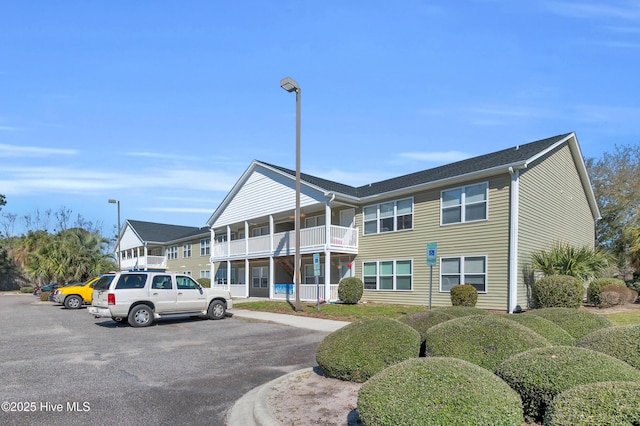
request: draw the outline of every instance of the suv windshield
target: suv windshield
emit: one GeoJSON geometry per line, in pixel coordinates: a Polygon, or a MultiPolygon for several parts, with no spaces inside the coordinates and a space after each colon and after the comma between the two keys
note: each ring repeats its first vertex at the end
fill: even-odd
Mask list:
{"type": "Polygon", "coordinates": [[[114,275],[104,275],[99,278],[99,280],[94,283],[93,288],[95,290],[108,290],[111,283],[114,277],[114,275]]]}

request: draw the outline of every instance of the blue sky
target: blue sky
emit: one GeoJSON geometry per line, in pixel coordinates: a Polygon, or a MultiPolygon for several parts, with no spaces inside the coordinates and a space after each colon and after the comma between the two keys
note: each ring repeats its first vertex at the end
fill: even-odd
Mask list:
{"type": "Polygon", "coordinates": [[[18,215],[15,232],[20,234],[21,216],[63,208],[101,225],[105,234],[112,234],[118,217],[110,198],[120,200],[122,218],[202,227],[253,158],[295,169],[295,96],[279,87],[280,79],[291,75],[302,87],[302,172],[353,185],[361,185],[575,130],[585,158],[598,158],[618,145],[640,144],[640,2],[636,0],[515,2],[507,0],[429,1],[407,0],[237,1],[24,1],[3,2],[0,18],[0,191],[8,202],[0,213],[18,215]]]}

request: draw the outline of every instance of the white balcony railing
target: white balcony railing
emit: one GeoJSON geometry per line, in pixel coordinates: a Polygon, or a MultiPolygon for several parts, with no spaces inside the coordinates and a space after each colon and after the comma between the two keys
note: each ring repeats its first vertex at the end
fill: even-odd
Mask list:
{"type": "Polygon", "coordinates": [[[163,256],[139,256],[141,257],[136,257],[121,259],[121,270],[140,269],[166,269],[166,258],[163,256]]]}
{"type": "MultiPolygon", "coordinates": [[[[211,260],[216,261],[248,257],[283,256],[295,255],[295,231],[288,231],[280,233],[273,234],[273,244],[271,235],[254,237],[213,244],[211,260]]],[[[326,226],[300,229],[300,253],[310,253],[324,250],[325,246],[328,250],[350,253],[358,253],[358,228],[353,228],[329,225],[329,242],[327,239],[326,226]]]]}

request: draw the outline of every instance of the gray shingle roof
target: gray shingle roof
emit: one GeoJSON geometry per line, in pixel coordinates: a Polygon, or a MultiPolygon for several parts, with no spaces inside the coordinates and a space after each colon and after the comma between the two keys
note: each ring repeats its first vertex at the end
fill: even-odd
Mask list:
{"type": "Polygon", "coordinates": [[[209,232],[208,228],[200,228],[196,227],[166,224],[133,220],[128,220],[128,222],[143,241],[150,242],[157,242],[162,243],[190,237],[209,232]]]}
{"type": "MultiPolygon", "coordinates": [[[[354,187],[303,173],[301,173],[301,180],[329,191],[336,192],[355,197],[366,197],[413,186],[432,182],[507,165],[527,160],[544,151],[572,133],[568,133],[521,145],[449,164],[381,181],[358,187],[354,187]]],[[[262,162],[261,163],[295,177],[295,171],[282,167],[262,162]]]]}

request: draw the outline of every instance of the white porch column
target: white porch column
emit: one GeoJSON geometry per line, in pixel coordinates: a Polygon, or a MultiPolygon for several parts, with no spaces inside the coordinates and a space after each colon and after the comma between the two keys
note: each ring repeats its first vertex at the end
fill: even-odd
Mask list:
{"type": "Polygon", "coordinates": [[[210,257],[209,261],[210,265],[210,279],[212,283],[215,281],[215,265],[213,259],[214,248],[215,236],[215,232],[213,228],[210,228],[210,241],[209,245],[210,251],[210,257]]]}
{"type": "Polygon", "coordinates": [[[275,263],[273,255],[269,255],[269,279],[268,283],[269,287],[269,299],[273,299],[274,297],[275,271],[275,263]]]}
{"type": "Polygon", "coordinates": [[[275,227],[273,215],[269,215],[269,226],[270,246],[270,253],[273,254],[274,248],[274,233],[275,227]]]}
{"type": "Polygon", "coordinates": [[[249,296],[250,275],[250,271],[249,266],[250,268],[250,263],[248,258],[245,258],[245,297],[248,298],[249,296]]]}
{"type": "Polygon", "coordinates": [[[231,289],[230,287],[231,285],[231,261],[229,260],[226,261],[227,271],[227,289],[230,293],[231,289]]]}
{"type": "Polygon", "coordinates": [[[324,298],[326,302],[330,302],[331,276],[331,251],[325,248],[325,259],[324,272],[325,282],[324,286],[325,296],[324,298]]]}
{"type": "Polygon", "coordinates": [[[148,256],[148,248],[145,241],[143,248],[145,265],[145,270],[148,270],[148,265],[149,261],[148,256]]]}
{"type": "Polygon", "coordinates": [[[330,248],[331,238],[331,216],[332,212],[331,205],[331,199],[328,199],[325,205],[325,269],[324,273],[325,279],[325,301],[330,302],[331,290],[331,252],[330,248]]]}
{"type": "Polygon", "coordinates": [[[246,221],[244,222],[245,236],[245,255],[248,255],[249,253],[249,225],[248,221],[246,221]]]}

